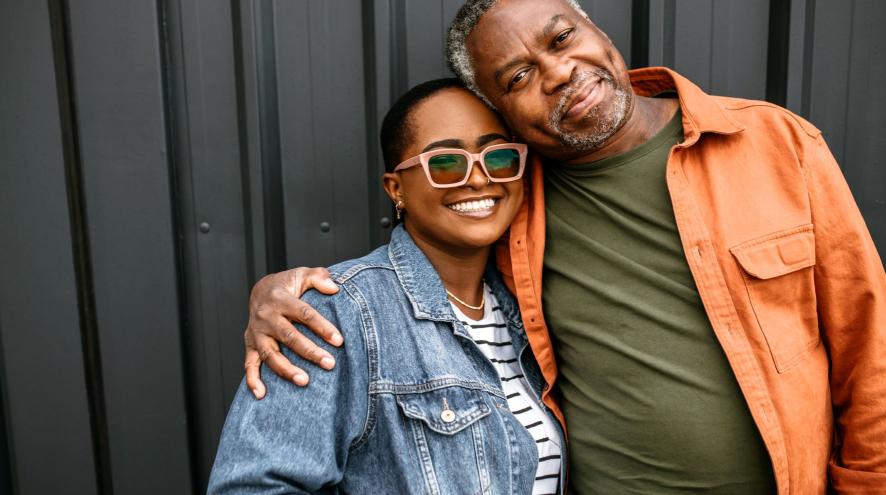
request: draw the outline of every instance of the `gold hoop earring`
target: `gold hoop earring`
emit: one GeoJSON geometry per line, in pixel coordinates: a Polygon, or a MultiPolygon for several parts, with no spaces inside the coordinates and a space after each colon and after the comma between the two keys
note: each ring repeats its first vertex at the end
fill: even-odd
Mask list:
{"type": "Polygon", "coordinates": [[[402,200],[398,200],[395,205],[396,213],[396,218],[398,221],[401,220],[403,208],[403,202],[402,200]]]}

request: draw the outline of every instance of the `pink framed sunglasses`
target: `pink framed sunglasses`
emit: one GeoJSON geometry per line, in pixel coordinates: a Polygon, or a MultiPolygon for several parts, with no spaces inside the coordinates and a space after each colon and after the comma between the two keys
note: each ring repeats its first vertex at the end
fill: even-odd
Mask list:
{"type": "Polygon", "coordinates": [[[449,188],[462,186],[468,182],[474,163],[478,161],[482,169],[491,182],[510,182],[521,178],[525,167],[527,148],[526,144],[516,143],[504,143],[490,146],[484,149],[480,153],[474,154],[462,149],[450,148],[432,150],[406,160],[395,167],[394,172],[421,165],[431,185],[437,188],[449,188]]]}

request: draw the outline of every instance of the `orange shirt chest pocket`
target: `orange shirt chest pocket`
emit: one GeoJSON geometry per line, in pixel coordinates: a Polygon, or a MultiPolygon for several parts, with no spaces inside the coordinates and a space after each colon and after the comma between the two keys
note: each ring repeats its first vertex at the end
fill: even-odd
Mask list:
{"type": "Polygon", "coordinates": [[[777,371],[782,374],[800,363],[809,351],[820,344],[814,280],[815,250],[815,239],[812,225],[805,225],[756,238],[733,247],[729,250],[742,269],[747,293],[758,324],[768,346],[777,371]]]}

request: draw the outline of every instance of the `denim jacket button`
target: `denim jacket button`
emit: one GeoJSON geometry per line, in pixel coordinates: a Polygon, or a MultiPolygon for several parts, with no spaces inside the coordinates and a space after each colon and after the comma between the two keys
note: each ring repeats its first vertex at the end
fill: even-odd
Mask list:
{"type": "Polygon", "coordinates": [[[446,409],[444,410],[443,410],[441,414],[441,418],[444,422],[449,423],[455,420],[456,415],[455,414],[452,410],[446,409]]]}

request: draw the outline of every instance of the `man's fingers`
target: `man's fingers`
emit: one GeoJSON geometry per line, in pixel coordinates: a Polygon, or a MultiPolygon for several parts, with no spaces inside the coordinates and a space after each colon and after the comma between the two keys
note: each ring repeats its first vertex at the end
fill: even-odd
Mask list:
{"type": "Polygon", "coordinates": [[[244,366],[245,370],[247,386],[252,392],[256,399],[262,399],[266,393],[265,387],[260,377],[260,373],[261,359],[258,351],[253,348],[246,350],[246,357],[244,366]]]}
{"type": "Polygon", "coordinates": [[[268,366],[278,375],[282,377],[287,378],[295,384],[299,386],[305,386],[309,383],[309,378],[306,372],[300,368],[295,366],[278,350],[270,350],[263,354],[263,361],[268,366]]]}
{"type": "Polygon", "coordinates": [[[335,365],[335,360],[331,354],[318,346],[300,332],[287,320],[281,317],[276,324],[279,341],[301,357],[327,370],[332,369],[335,365]]]}
{"type": "Polygon", "coordinates": [[[291,298],[283,303],[284,307],[280,308],[283,316],[289,320],[299,323],[305,326],[328,343],[335,346],[339,346],[343,343],[343,339],[337,328],[333,325],[311,306],[299,299],[291,298]]]}
{"type": "Polygon", "coordinates": [[[336,294],[339,290],[338,285],[333,282],[328,271],[324,268],[314,268],[308,270],[305,278],[305,282],[308,287],[312,287],[322,293],[329,295],[336,294]]]}

